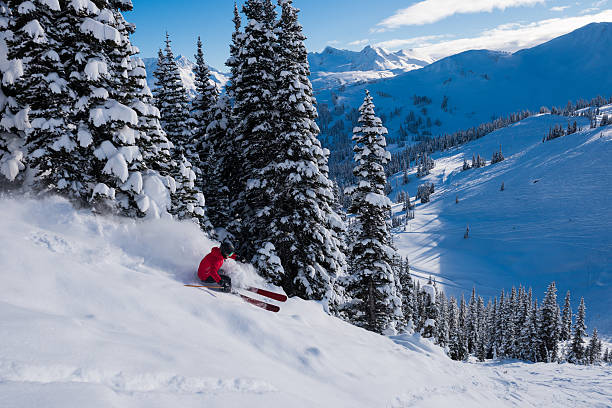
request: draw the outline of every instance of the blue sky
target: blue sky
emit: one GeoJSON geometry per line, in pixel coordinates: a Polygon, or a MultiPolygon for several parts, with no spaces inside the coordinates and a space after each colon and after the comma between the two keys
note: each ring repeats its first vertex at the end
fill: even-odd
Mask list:
{"type": "MultiPolygon", "coordinates": [[[[485,48],[511,51],[535,45],[595,21],[612,21],[612,0],[565,1],[559,0],[423,0],[417,1],[391,0],[294,0],[294,5],[301,9],[300,20],[308,37],[306,44],[310,51],[320,51],[327,45],[345,49],[360,50],[366,45],[382,46],[390,50],[409,49],[416,55],[437,59],[469,49],[485,48]]],[[[232,30],[233,0],[133,0],[134,11],[127,13],[126,18],[138,27],[131,41],[140,48],[142,57],[156,56],[158,48],[162,47],[166,29],[170,33],[175,53],[193,57],[197,35],[202,37],[207,63],[224,71],[232,30]]]]}

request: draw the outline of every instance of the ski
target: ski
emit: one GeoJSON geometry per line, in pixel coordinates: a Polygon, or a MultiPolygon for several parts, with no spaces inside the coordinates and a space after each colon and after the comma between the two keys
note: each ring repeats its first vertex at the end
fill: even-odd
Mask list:
{"type": "Polygon", "coordinates": [[[239,293],[235,292],[232,292],[240,296],[244,301],[253,305],[272,312],[278,312],[280,309],[280,307],[258,300],[249,297],[239,293]]]}
{"type": "Polygon", "coordinates": [[[185,287],[205,288],[212,289],[223,289],[223,286],[217,285],[200,285],[186,284],[185,287]]]}
{"type": "MultiPolygon", "coordinates": [[[[261,308],[268,311],[275,312],[280,311],[280,307],[267,303],[263,301],[251,298],[238,292],[234,290],[230,293],[240,296],[239,297],[243,300],[248,303],[261,308]]],[[[224,287],[219,286],[195,285],[187,284],[189,285],[184,285],[185,287],[204,288],[213,289],[222,288],[224,287]]]]}
{"type": "Polygon", "coordinates": [[[277,293],[262,289],[253,287],[248,287],[243,289],[272,299],[280,302],[284,302],[288,299],[286,295],[277,293]]]}

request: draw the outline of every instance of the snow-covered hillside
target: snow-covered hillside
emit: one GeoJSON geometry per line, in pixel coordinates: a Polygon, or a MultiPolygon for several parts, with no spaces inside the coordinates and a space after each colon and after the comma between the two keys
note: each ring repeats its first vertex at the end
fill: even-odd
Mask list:
{"type": "Polygon", "coordinates": [[[411,111],[417,119],[422,119],[419,133],[436,135],[468,128],[490,120],[495,117],[527,109],[537,112],[541,106],[564,106],[569,100],[588,99],[601,95],[608,97],[612,88],[612,77],[609,73],[609,68],[612,64],[612,56],[606,45],[612,43],[612,23],[594,23],[535,47],[510,54],[496,51],[480,50],[468,51],[439,60],[423,68],[371,83],[348,86],[338,89],[320,91],[317,95],[320,109],[325,104],[332,116],[326,128],[331,128],[338,122],[344,122],[344,129],[353,129],[345,112],[359,107],[364,96],[364,89],[368,89],[374,98],[378,114],[383,115],[391,138],[398,138],[401,126],[408,130],[407,119],[411,111]],[[413,95],[429,98],[415,102],[413,95]],[[431,121],[428,127],[427,118],[431,121]]]}
{"type": "MultiPolygon", "coordinates": [[[[434,155],[436,165],[429,176],[419,180],[413,175],[409,184],[402,186],[400,174],[391,181],[397,192],[407,189],[414,198],[418,185],[426,181],[434,182],[435,191],[429,204],[417,204],[415,219],[410,222],[406,231],[397,231],[396,242],[402,254],[409,257],[414,274],[425,278],[430,274],[445,284],[448,293],[469,295],[472,286],[485,298],[499,295],[499,290],[521,285],[531,286],[541,300],[550,281],[556,281],[560,298],[571,289],[573,308],[577,308],[580,296],[585,296],[589,329],[596,327],[607,336],[612,334],[611,300],[612,282],[612,214],[609,209],[612,198],[609,176],[612,172],[612,126],[589,129],[589,120],[584,118],[570,118],[586,130],[542,143],[542,139],[556,123],[567,128],[568,118],[541,114],[455,149],[434,155]],[[462,171],[463,160],[479,154],[488,161],[501,145],[505,158],[503,162],[481,168],[462,171]],[[462,238],[469,224],[469,239],[462,238]],[[505,191],[499,191],[503,182],[505,191]]],[[[612,114],[612,106],[600,110],[612,114]]]]}
{"type": "Polygon", "coordinates": [[[421,68],[433,62],[430,58],[420,58],[404,50],[390,52],[382,48],[367,46],[359,52],[337,49],[329,46],[319,53],[308,53],[308,59],[311,71],[311,80],[315,91],[360,82],[366,82],[376,79],[393,77],[401,73],[421,68]]]}
{"type": "MultiPolygon", "coordinates": [[[[195,64],[185,56],[179,55],[176,60],[183,83],[187,91],[192,99],[195,95],[195,77],[194,70],[195,64]]],[[[155,86],[155,77],[152,75],[157,67],[157,58],[144,58],[145,67],[147,74],[147,81],[148,85],[152,90],[155,86]]],[[[228,75],[209,66],[213,79],[220,90],[223,88],[229,79],[228,75]]]]}
{"type": "MultiPolygon", "coordinates": [[[[2,198],[0,202],[0,276],[0,406],[13,408],[40,407],[235,407],[437,407],[442,406],[483,407],[529,407],[542,406],[603,407],[612,405],[609,383],[612,367],[588,367],[557,364],[490,363],[484,364],[452,362],[436,347],[416,337],[401,336],[390,339],[349,325],[323,313],[320,304],[291,298],[277,315],[241,302],[237,297],[185,287],[201,257],[212,245],[193,224],[164,220],[138,222],[124,219],[107,219],[76,211],[64,200],[50,197],[42,201],[2,198]]],[[[232,262],[226,267],[239,284],[260,283],[250,267],[232,262]]]]}

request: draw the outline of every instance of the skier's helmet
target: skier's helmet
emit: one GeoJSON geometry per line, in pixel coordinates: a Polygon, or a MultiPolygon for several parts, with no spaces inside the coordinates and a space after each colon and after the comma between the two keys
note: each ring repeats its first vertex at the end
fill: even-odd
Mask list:
{"type": "Polygon", "coordinates": [[[232,256],[235,251],[234,247],[232,243],[228,241],[225,241],[221,244],[220,249],[223,257],[226,258],[232,256]]]}

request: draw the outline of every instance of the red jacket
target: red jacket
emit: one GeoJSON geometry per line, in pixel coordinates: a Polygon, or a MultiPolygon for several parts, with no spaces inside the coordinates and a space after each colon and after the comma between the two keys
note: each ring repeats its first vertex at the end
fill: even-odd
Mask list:
{"type": "MultiPolygon", "coordinates": [[[[222,255],[219,247],[213,247],[210,253],[204,257],[200,263],[198,270],[198,276],[200,280],[205,281],[210,275],[215,281],[215,282],[219,283],[221,279],[218,273],[219,270],[224,263],[224,259],[222,255]]],[[[229,258],[236,259],[236,253],[229,258]]]]}

